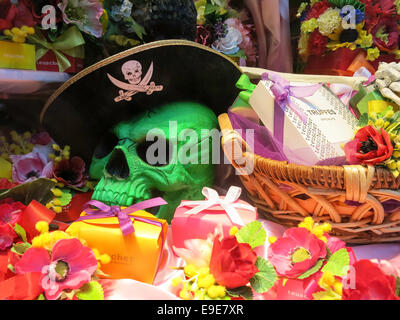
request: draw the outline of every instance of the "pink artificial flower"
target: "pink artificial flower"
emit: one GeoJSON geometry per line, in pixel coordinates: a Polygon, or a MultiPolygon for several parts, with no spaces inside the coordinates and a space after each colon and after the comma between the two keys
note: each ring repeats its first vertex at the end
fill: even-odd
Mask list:
{"type": "Polygon", "coordinates": [[[37,248],[31,247],[23,254],[20,260],[16,263],[15,268],[17,274],[22,274],[30,272],[41,272],[42,276],[40,281],[45,293],[46,298],[50,300],[54,300],[59,298],[63,290],[68,289],[78,289],[91,280],[92,274],[97,270],[97,261],[93,252],[90,248],[83,246],[78,239],[61,239],[53,246],[51,254],[44,248],[37,248]]]}
{"type": "Polygon", "coordinates": [[[291,228],[286,230],[282,237],[268,247],[268,259],[273,265],[279,275],[291,278],[296,278],[315,265],[318,259],[325,258],[326,254],[326,250],[325,243],[312,234],[305,228],[291,228]]]}
{"type": "Polygon", "coordinates": [[[12,177],[14,182],[21,183],[43,177],[44,178],[51,178],[53,171],[53,162],[48,160],[44,152],[40,152],[40,150],[34,149],[32,152],[24,155],[11,155],[10,158],[13,164],[12,169],[12,177]]]}
{"type": "Polygon", "coordinates": [[[75,24],[81,31],[94,36],[97,38],[101,38],[103,31],[103,27],[100,21],[100,18],[103,14],[103,8],[101,2],[97,0],[62,0],[62,3],[57,4],[62,12],[64,22],[67,24],[75,24]]]}
{"type": "Polygon", "coordinates": [[[26,207],[20,202],[15,202],[9,198],[0,201],[0,251],[7,250],[13,243],[13,241],[17,236],[13,229],[14,225],[19,222],[21,215],[23,211],[26,207]]]}

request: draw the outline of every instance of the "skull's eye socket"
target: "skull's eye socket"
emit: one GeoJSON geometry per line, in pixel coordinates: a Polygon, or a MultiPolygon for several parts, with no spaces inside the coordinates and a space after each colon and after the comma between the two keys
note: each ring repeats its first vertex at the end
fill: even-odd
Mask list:
{"type": "Polygon", "coordinates": [[[155,141],[143,141],[138,143],[137,150],[138,155],[142,161],[152,166],[160,167],[168,165],[171,161],[173,152],[173,144],[169,140],[162,138],[158,137],[155,141]]]}
{"type": "Polygon", "coordinates": [[[128,72],[127,75],[130,75],[128,76],[132,75],[132,72],[128,72]]]}
{"type": "Polygon", "coordinates": [[[109,154],[111,153],[114,148],[118,143],[118,137],[109,131],[108,133],[103,136],[100,140],[99,144],[96,147],[93,154],[95,158],[100,159],[104,158],[105,157],[109,154]]]}

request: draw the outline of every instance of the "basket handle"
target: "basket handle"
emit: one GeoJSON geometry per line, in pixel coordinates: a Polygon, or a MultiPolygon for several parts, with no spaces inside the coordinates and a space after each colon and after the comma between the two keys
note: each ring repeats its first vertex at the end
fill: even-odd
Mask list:
{"type": "Polygon", "coordinates": [[[227,113],[219,115],[218,120],[222,135],[221,143],[224,153],[227,157],[233,166],[237,171],[238,174],[243,175],[247,175],[253,172],[254,166],[254,154],[252,150],[244,140],[239,133],[234,130],[228,115],[227,113]]]}
{"type": "Polygon", "coordinates": [[[360,84],[368,80],[368,78],[364,77],[352,77],[342,76],[320,75],[300,74],[286,73],[278,72],[270,70],[260,68],[250,67],[241,67],[242,72],[248,75],[252,79],[260,79],[262,74],[266,72],[273,72],[277,73],[287,80],[297,82],[320,83],[336,83],[343,84],[347,85],[351,87],[355,90],[358,90],[360,84]]]}

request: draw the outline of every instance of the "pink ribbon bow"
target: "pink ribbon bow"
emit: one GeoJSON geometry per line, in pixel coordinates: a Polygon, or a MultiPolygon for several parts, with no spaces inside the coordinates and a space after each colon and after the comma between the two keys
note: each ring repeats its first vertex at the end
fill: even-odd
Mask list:
{"type": "MultiPolygon", "coordinates": [[[[88,214],[79,218],[75,221],[95,219],[118,216],[119,225],[124,236],[130,234],[134,232],[134,228],[132,223],[130,214],[140,210],[148,209],[149,208],[167,204],[167,202],[160,197],[156,198],[150,199],[133,205],[126,208],[122,209],[118,206],[109,206],[101,202],[96,200],[92,200],[86,203],[82,209],[88,214]],[[100,210],[96,210],[89,207],[94,206],[100,210]]],[[[162,226],[162,223],[154,220],[148,219],[141,217],[134,217],[136,220],[149,223],[155,225],[162,226]]]]}
{"type": "Polygon", "coordinates": [[[205,187],[202,190],[202,194],[205,196],[206,200],[200,201],[182,201],[179,207],[188,206],[193,208],[184,213],[189,215],[196,214],[217,205],[221,206],[226,212],[228,216],[232,222],[238,225],[244,226],[244,223],[236,209],[237,208],[246,209],[255,212],[255,208],[253,206],[242,203],[235,202],[238,200],[241,193],[241,188],[235,186],[231,186],[228,191],[224,199],[220,198],[220,197],[217,191],[211,188],[205,187]]]}
{"type": "Polygon", "coordinates": [[[270,72],[268,73],[263,73],[261,77],[262,80],[268,80],[273,82],[270,88],[275,98],[276,103],[280,106],[280,108],[284,111],[287,105],[303,122],[306,122],[307,118],[306,114],[290,99],[290,97],[301,98],[307,97],[313,95],[323,84],[318,84],[306,86],[291,86],[289,81],[285,79],[276,73],[270,72]]]}

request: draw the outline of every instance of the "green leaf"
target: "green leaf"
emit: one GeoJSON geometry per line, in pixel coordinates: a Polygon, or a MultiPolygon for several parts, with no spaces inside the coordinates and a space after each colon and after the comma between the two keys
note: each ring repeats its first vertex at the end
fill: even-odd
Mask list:
{"type": "Polygon", "coordinates": [[[232,297],[241,297],[247,300],[252,300],[253,298],[253,293],[250,287],[246,286],[242,286],[232,289],[226,289],[226,292],[232,297]]]}
{"type": "Polygon", "coordinates": [[[332,254],[325,266],[322,268],[322,272],[329,271],[335,276],[344,276],[347,274],[350,262],[350,259],[349,254],[345,247],[332,254]]]}
{"type": "Polygon", "coordinates": [[[254,221],[250,223],[241,228],[236,234],[237,241],[240,243],[247,243],[252,247],[250,248],[254,248],[258,246],[264,245],[264,244],[266,240],[266,232],[259,221],[254,221]]]}
{"type": "Polygon", "coordinates": [[[303,279],[307,278],[312,275],[319,271],[323,264],[323,259],[319,259],[314,266],[308,270],[298,277],[298,279],[303,279]]]}
{"type": "Polygon", "coordinates": [[[264,258],[258,257],[257,259],[256,266],[259,271],[250,279],[250,283],[252,287],[255,291],[259,293],[263,293],[269,290],[273,286],[277,279],[276,271],[271,263],[264,258]]]}
{"type": "Polygon", "coordinates": [[[36,300],[46,300],[45,296],[42,294],[40,294],[37,298],[36,300]]]}
{"type": "Polygon", "coordinates": [[[59,205],[64,206],[65,206],[69,204],[71,202],[72,198],[71,190],[65,188],[61,190],[62,192],[62,193],[61,197],[56,198],[59,200],[61,204],[59,205]]]}
{"type": "Polygon", "coordinates": [[[225,54],[229,57],[236,57],[245,59],[248,57],[245,54],[244,50],[240,49],[239,51],[234,54],[225,54]]]}
{"type": "Polygon", "coordinates": [[[19,237],[25,242],[27,242],[27,238],[25,229],[23,227],[16,223],[13,229],[14,229],[14,230],[19,237]]]}
{"type": "Polygon", "coordinates": [[[396,296],[400,297],[400,277],[396,277],[396,287],[395,292],[396,296]]]}
{"type": "Polygon", "coordinates": [[[102,287],[101,284],[96,281],[92,281],[90,282],[85,284],[76,294],[77,298],[81,300],[104,300],[104,292],[102,287]]]}
{"type": "Polygon", "coordinates": [[[40,178],[21,184],[10,189],[4,190],[0,192],[0,200],[7,198],[11,198],[15,201],[19,201],[28,206],[33,199],[44,205],[54,198],[54,196],[50,189],[55,188],[56,182],[49,179],[43,178],[40,178]]]}
{"type": "Polygon", "coordinates": [[[14,244],[12,248],[11,247],[11,251],[19,255],[23,255],[31,246],[32,245],[27,242],[23,242],[25,243],[18,243],[14,244]]]}
{"type": "Polygon", "coordinates": [[[213,13],[219,8],[218,6],[207,3],[205,7],[204,14],[205,16],[213,13]]]}
{"type": "Polygon", "coordinates": [[[367,113],[363,113],[362,115],[361,113],[359,120],[357,124],[357,127],[363,127],[367,125],[368,123],[368,119],[369,121],[368,115],[367,113]]]}
{"type": "Polygon", "coordinates": [[[7,268],[10,270],[14,273],[16,273],[15,270],[14,266],[12,264],[8,264],[7,268]]]}

